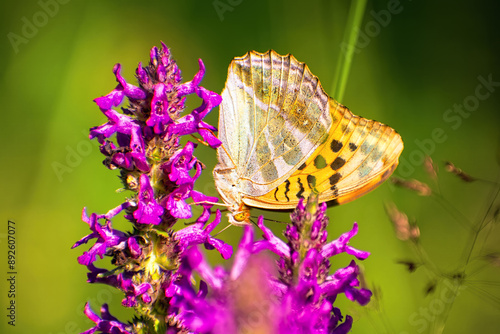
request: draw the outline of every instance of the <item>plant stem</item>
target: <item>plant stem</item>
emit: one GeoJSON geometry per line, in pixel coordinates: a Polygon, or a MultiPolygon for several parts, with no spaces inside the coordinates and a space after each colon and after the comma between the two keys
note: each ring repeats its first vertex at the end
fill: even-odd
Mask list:
{"type": "Polygon", "coordinates": [[[343,40],[340,46],[340,55],[338,59],[334,80],[332,86],[332,97],[341,103],[343,97],[352,60],[359,31],[366,5],[366,0],[353,0],[349,11],[348,18],[343,40]]]}

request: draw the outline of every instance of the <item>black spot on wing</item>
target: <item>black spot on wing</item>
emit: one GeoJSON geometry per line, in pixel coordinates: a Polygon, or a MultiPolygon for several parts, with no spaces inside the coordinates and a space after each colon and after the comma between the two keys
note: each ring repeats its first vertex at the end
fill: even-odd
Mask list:
{"type": "Polygon", "coordinates": [[[332,169],[333,170],[337,170],[341,168],[346,162],[343,158],[339,157],[337,157],[330,165],[330,166],[332,169]]]}
{"type": "Polygon", "coordinates": [[[336,185],[332,185],[334,186],[331,186],[331,190],[334,196],[337,197],[338,195],[338,189],[336,185]]]}
{"type": "Polygon", "coordinates": [[[351,152],[356,150],[358,146],[355,144],[351,142],[350,144],[349,142],[349,148],[351,152]]]}
{"type": "Polygon", "coordinates": [[[306,168],[307,165],[304,163],[299,167],[298,166],[298,170],[302,170],[306,168]]]}
{"type": "Polygon", "coordinates": [[[274,193],[274,197],[277,202],[279,202],[278,198],[277,197],[277,193],[279,189],[279,187],[277,187],[274,193]]]}
{"type": "Polygon", "coordinates": [[[336,185],[340,179],[342,175],[340,173],[336,173],[330,177],[329,180],[330,184],[332,187],[336,185]]]}
{"type": "Polygon", "coordinates": [[[330,145],[332,152],[336,153],[340,151],[342,149],[343,145],[342,143],[337,140],[333,140],[330,145]]]}
{"type": "Polygon", "coordinates": [[[285,182],[285,190],[284,195],[288,203],[290,200],[287,194],[288,194],[288,193],[290,189],[290,182],[291,181],[287,180],[285,182]]]}
{"type": "Polygon", "coordinates": [[[297,181],[300,187],[300,188],[296,195],[299,198],[303,198],[303,194],[305,190],[303,184],[300,179],[299,177],[297,180],[297,181]]]}
{"type": "Polygon", "coordinates": [[[315,193],[319,193],[318,192],[316,189],[316,177],[313,175],[308,175],[307,178],[308,185],[310,189],[312,189],[315,193]]]}

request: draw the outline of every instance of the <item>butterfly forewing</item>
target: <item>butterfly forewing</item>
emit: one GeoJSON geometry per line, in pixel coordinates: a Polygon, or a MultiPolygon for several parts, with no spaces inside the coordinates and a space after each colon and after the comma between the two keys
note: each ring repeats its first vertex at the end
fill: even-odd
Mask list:
{"type": "Polygon", "coordinates": [[[231,168],[235,168],[239,179],[238,189],[242,194],[254,197],[263,195],[272,190],[293,174],[327,137],[332,123],[328,105],[328,97],[321,87],[317,78],[312,74],[304,63],[299,62],[290,55],[281,56],[273,51],[265,53],[249,52],[243,57],[234,59],[230,66],[226,86],[222,94],[223,100],[221,107],[219,122],[219,137],[224,147],[219,149],[219,164],[231,168]]]}

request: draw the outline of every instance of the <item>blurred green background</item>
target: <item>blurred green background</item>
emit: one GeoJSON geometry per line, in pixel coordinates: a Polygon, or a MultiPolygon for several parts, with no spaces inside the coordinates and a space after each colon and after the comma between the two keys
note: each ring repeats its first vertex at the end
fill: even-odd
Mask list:
{"type": "MultiPolygon", "coordinates": [[[[93,325],[81,312],[87,300],[96,312],[102,303],[109,302],[111,313],[123,320],[131,319],[131,312],[120,306],[122,296],[106,286],[86,284],[86,269],[75,260],[87,247],[69,248],[90,230],[80,219],[81,208],[101,214],[121,203],[126,194],[114,192],[121,186],[115,172],[105,169],[96,145],[88,140],[88,129],[106,121],[92,100],[111,91],[116,84],[111,68],[120,61],[124,77],[132,83],[138,61],[147,63],[150,48],[164,41],[171,49],[187,82],[197,72],[197,58],[202,58],[208,70],[202,84],[212,91],[221,92],[230,60],[251,50],[290,53],[303,62],[319,77],[326,91],[331,92],[350,1],[268,1],[231,0],[203,1],[41,1],[1,2],[0,90],[3,122],[0,148],[2,184],[0,203],[2,264],[0,333],[80,333],[93,325]],[[17,230],[17,326],[7,326],[6,241],[8,219],[15,221],[17,230]],[[56,173],[54,165],[64,169],[56,173]]],[[[354,333],[428,333],[451,305],[451,311],[446,320],[445,333],[497,333],[500,326],[500,269],[481,260],[486,255],[500,251],[500,236],[493,223],[480,233],[459,296],[452,302],[443,297],[446,287],[439,283],[435,293],[425,294],[432,278],[422,268],[411,274],[396,261],[416,258],[408,244],[397,239],[384,210],[384,203],[392,201],[420,225],[421,244],[442,273],[457,274],[473,236],[472,227],[483,219],[491,202],[496,209],[492,184],[478,182],[467,184],[444,172],[442,162],[447,159],[474,176],[498,181],[499,159],[500,92],[498,4],[490,1],[368,1],[343,101],[356,114],[389,124],[401,134],[406,145],[396,175],[430,182],[422,166],[423,154],[429,154],[440,167],[439,186],[444,199],[463,214],[463,225],[434,197],[421,197],[405,189],[398,189],[387,183],[360,199],[346,205],[329,209],[331,239],[350,229],[355,220],[361,229],[350,245],[373,253],[363,264],[367,284],[378,291],[376,300],[366,308],[356,307],[342,296],[335,303],[355,318],[354,333]]],[[[208,167],[197,184],[199,190],[215,195],[211,171],[215,163],[215,151],[202,147],[195,153],[208,167]]],[[[219,236],[237,245],[241,230],[233,227],[219,236]]],[[[336,268],[349,264],[349,256],[338,256],[331,261],[336,268]]],[[[207,119],[210,124],[217,124],[218,108],[207,119]]],[[[287,222],[287,212],[267,216],[287,222]]],[[[198,99],[188,99],[188,109],[199,106],[198,99]]],[[[208,256],[213,263],[221,259],[213,253],[208,256]]],[[[116,222],[116,228],[127,229],[127,224],[116,222]]],[[[284,225],[272,225],[277,234],[284,225]]]]}

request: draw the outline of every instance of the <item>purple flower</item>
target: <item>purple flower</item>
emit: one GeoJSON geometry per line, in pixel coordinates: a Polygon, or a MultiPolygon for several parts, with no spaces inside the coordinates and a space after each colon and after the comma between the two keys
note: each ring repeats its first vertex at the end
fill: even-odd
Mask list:
{"type": "Polygon", "coordinates": [[[349,242],[352,237],[357,234],[358,230],[358,226],[356,222],[355,222],[351,231],[349,231],[343,234],[337,239],[323,246],[321,252],[323,257],[330,257],[339,254],[343,252],[354,256],[360,260],[366,259],[370,254],[369,252],[365,251],[361,251],[354,248],[348,245],[349,242]]]}
{"type": "Polygon", "coordinates": [[[132,334],[131,330],[131,326],[125,325],[119,321],[109,313],[108,305],[104,303],[101,309],[101,318],[90,309],[89,303],[86,302],[84,312],[87,317],[97,325],[81,334],[90,334],[98,332],[101,333],[124,334],[132,334]]]}
{"type": "Polygon", "coordinates": [[[216,216],[213,222],[209,224],[203,229],[204,223],[196,223],[186,227],[176,232],[175,235],[176,239],[179,240],[180,245],[186,250],[189,246],[200,244],[205,244],[206,247],[212,247],[218,250],[223,258],[227,259],[231,257],[232,253],[232,247],[220,240],[212,237],[210,234],[214,229],[221,221],[221,214],[219,210],[216,211],[216,216]]]}
{"type": "Polygon", "coordinates": [[[172,122],[172,120],[169,116],[168,112],[164,111],[169,109],[169,102],[168,95],[173,91],[173,86],[174,85],[170,84],[159,83],[155,85],[153,98],[151,102],[151,114],[147,121],[146,120],[146,125],[153,127],[155,133],[159,133],[163,132],[164,126],[172,122]]]}
{"type": "Polygon", "coordinates": [[[156,201],[154,197],[154,192],[151,186],[150,181],[147,175],[143,174],[140,177],[140,187],[138,197],[138,204],[137,208],[134,212],[133,215],[137,222],[143,224],[149,224],[158,225],[161,221],[161,217],[164,211],[163,207],[159,205],[156,201]]]}
{"type": "Polygon", "coordinates": [[[164,203],[165,207],[170,213],[173,217],[181,219],[188,219],[192,217],[191,206],[184,201],[189,198],[192,188],[192,184],[183,184],[171,192],[164,203]]]}
{"type": "Polygon", "coordinates": [[[208,114],[208,112],[221,103],[222,99],[219,95],[213,92],[209,91],[202,87],[198,87],[194,90],[198,96],[203,99],[202,105],[194,110],[191,114],[184,116],[175,123],[170,125],[168,131],[171,133],[179,135],[186,135],[198,132],[202,137],[210,146],[215,148],[220,146],[221,142],[213,133],[217,129],[201,120],[208,114]]]}
{"type": "MultiPolygon", "coordinates": [[[[369,252],[360,251],[347,245],[350,240],[357,232],[357,223],[352,230],[342,235],[337,239],[327,244],[327,230],[328,219],[325,215],[327,206],[325,202],[318,206],[312,199],[306,205],[301,201],[292,215],[292,223],[286,230],[285,235],[288,240],[288,245],[270,233],[263,223],[263,219],[259,219],[258,226],[263,230],[265,241],[256,243],[256,250],[269,249],[281,257],[279,262],[281,275],[280,280],[275,286],[283,292],[284,307],[281,311],[283,316],[280,326],[280,332],[305,333],[317,333],[334,330],[341,318],[340,313],[333,308],[331,304],[340,293],[344,293],[349,299],[357,301],[361,304],[367,304],[372,293],[365,289],[355,289],[359,284],[357,277],[360,271],[354,261],[347,267],[336,271],[333,275],[328,275],[330,266],[329,257],[344,252],[362,259],[368,258],[369,252]]],[[[345,330],[351,329],[347,320],[341,328],[345,330]]]]}
{"type": "MultiPolygon", "coordinates": [[[[193,276],[193,269],[208,266],[201,253],[197,247],[191,247],[185,254],[190,260],[183,261],[174,278],[173,283],[166,291],[166,297],[170,299],[171,308],[170,311],[170,317],[183,324],[188,328],[190,332],[201,333],[236,333],[236,327],[235,320],[223,300],[210,301],[206,299],[208,292],[208,285],[202,280],[198,289],[195,289],[192,285],[191,280],[193,276]]],[[[223,277],[216,277],[217,274],[211,272],[213,281],[223,277]]]]}
{"type": "Polygon", "coordinates": [[[188,219],[192,217],[191,205],[186,202],[187,198],[192,198],[195,205],[200,205],[204,208],[201,216],[195,221],[204,223],[208,220],[211,213],[210,209],[218,200],[218,198],[209,196],[194,190],[194,183],[201,174],[201,165],[195,158],[191,159],[190,150],[191,145],[187,145],[176,157],[176,158],[164,165],[164,171],[176,174],[171,178],[181,184],[171,192],[161,203],[170,213],[173,217],[181,219],[188,219]],[[193,163],[196,168],[195,175],[191,178],[187,172],[193,163]],[[181,155],[183,151],[185,155],[181,155]]]}
{"type": "Polygon", "coordinates": [[[221,103],[221,96],[204,88],[199,85],[205,73],[205,67],[202,60],[199,58],[199,71],[194,77],[192,81],[180,84],[181,77],[180,72],[175,62],[171,59],[169,49],[162,42],[162,49],[153,48],[150,53],[151,63],[157,67],[156,76],[157,83],[153,85],[140,65],[137,72],[141,84],[154,92],[151,102],[151,112],[146,124],[154,129],[154,132],[158,134],[163,133],[166,126],[168,125],[170,134],[184,135],[199,132],[202,137],[214,148],[221,144],[211,131],[217,130],[201,120],[213,109],[221,103]],[[190,114],[178,119],[177,114],[184,109],[185,95],[196,94],[203,100],[202,105],[190,114]]]}
{"type": "MultiPolygon", "coordinates": [[[[130,135],[135,134],[135,137],[141,138],[141,132],[140,125],[130,117],[122,114],[110,108],[104,109],[102,105],[103,98],[98,98],[94,100],[97,103],[101,110],[108,119],[108,122],[100,126],[94,127],[90,129],[90,139],[97,138],[100,143],[103,144],[105,138],[109,138],[110,137],[117,132],[123,135],[132,136],[130,135]]],[[[106,106],[108,104],[103,104],[106,106]]]]}
{"type": "Polygon", "coordinates": [[[139,171],[148,172],[150,167],[147,157],[145,141],[150,139],[155,134],[162,136],[167,133],[167,137],[184,135],[198,132],[207,143],[213,147],[220,146],[220,141],[213,135],[216,129],[202,120],[212,109],[220,104],[221,97],[199,85],[205,73],[204,63],[199,59],[200,69],[192,81],[181,84],[180,72],[167,47],[162,43],[161,51],[154,47],[150,52],[151,60],[149,70],[145,70],[140,63],[136,72],[140,87],[129,84],[121,75],[121,64],[116,64],[113,71],[119,83],[116,88],[107,95],[94,100],[104,114],[109,119],[107,123],[91,129],[90,138],[97,138],[101,144],[105,146],[105,139],[116,133],[119,148],[109,145],[106,154],[109,158],[106,163],[110,168],[119,167],[129,170],[133,170],[132,163],[139,171]],[[197,94],[202,100],[202,105],[180,119],[180,114],[185,108],[184,104],[185,96],[191,94],[197,94]],[[111,108],[118,107],[123,101],[124,97],[128,97],[131,107],[123,110],[129,114],[136,115],[140,119],[119,113],[111,108]],[[145,122],[138,120],[147,118],[145,122]]]}
{"type": "Polygon", "coordinates": [[[107,95],[102,97],[97,98],[94,100],[98,105],[102,111],[110,109],[117,106],[122,103],[124,96],[134,100],[145,99],[147,95],[145,91],[140,88],[127,83],[121,75],[121,64],[116,64],[113,69],[113,73],[115,74],[116,78],[119,83],[115,89],[107,95]]]}
{"type": "MultiPolygon", "coordinates": [[[[135,318],[133,328],[140,328],[142,332],[156,332],[158,328],[166,328],[168,332],[187,332],[183,323],[173,323],[166,315],[174,316],[175,307],[169,306],[170,300],[165,298],[166,291],[179,291],[174,282],[182,282],[183,278],[177,274],[181,265],[180,256],[194,246],[202,244],[208,249],[217,249],[224,259],[232,255],[232,247],[210,235],[220,222],[221,215],[218,210],[215,218],[210,224],[211,208],[218,198],[208,196],[195,190],[195,183],[201,174],[204,165],[194,156],[195,143],[187,142],[183,149],[179,147],[181,136],[197,133],[213,148],[221,144],[214,134],[217,129],[202,121],[204,117],[221,102],[221,96],[200,86],[206,70],[203,61],[199,60],[199,70],[189,82],[182,83],[181,73],[168,48],[162,43],[161,48],[153,47],[150,52],[150,62],[144,68],[140,62],[136,70],[137,86],[128,83],[121,74],[121,64],[116,64],[113,71],[118,84],[110,93],[94,100],[101,111],[108,118],[106,123],[90,129],[90,139],[97,138],[101,152],[105,157],[104,164],[110,169],[119,169],[119,177],[125,190],[133,192],[126,202],[104,215],[91,214],[88,218],[84,211],[82,219],[90,226],[91,233],[76,243],[73,247],[79,246],[95,238],[95,244],[78,259],[80,263],[86,265],[89,271],[88,282],[108,284],[121,290],[125,296],[122,303],[127,307],[136,307],[139,316],[135,318]],[[202,206],[202,212],[192,225],[179,229],[171,229],[178,219],[187,219],[192,217],[191,205],[202,206]],[[125,233],[112,228],[111,219],[121,213],[132,225],[131,232],[125,233]],[[184,115],[186,96],[195,93],[201,100],[201,106],[184,115]],[[98,256],[102,259],[108,255],[115,268],[110,270],[97,268],[94,264],[98,256]],[[127,107],[120,107],[126,97],[128,101],[127,107]]],[[[128,329],[108,321],[106,311],[101,319],[87,309],[87,313],[97,325],[88,332],[120,333],[128,329]]],[[[186,288],[184,296],[173,293],[172,298],[183,298],[187,301],[188,293],[186,288]]],[[[200,292],[196,292],[193,298],[203,297],[203,284],[200,292]]]]}
{"type": "Polygon", "coordinates": [[[209,220],[211,213],[211,209],[214,204],[214,203],[218,202],[218,198],[214,197],[208,196],[198,191],[192,190],[191,193],[191,197],[196,205],[200,205],[203,207],[203,211],[201,215],[197,218],[196,223],[205,223],[209,220]]]}
{"type": "Polygon", "coordinates": [[[132,161],[134,162],[136,167],[142,171],[149,171],[149,166],[145,154],[144,143],[140,126],[139,124],[128,116],[119,113],[112,109],[103,110],[100,104],[103,101],[95,100],[103,112],[108,118],[108,123],[90,129],[90,139],[97,138],[100,143],[104,145],[104,139],[109,137],[116,133],[117,133],[117,141],[122,144],[118,150],[123,156],[115,159],[115,162],[129,169],[132,161]],[[123,159],[128,159],[128,161],[120,163],[123,159]]]}
{"type": "Polygon", "coordinates": [[[125,297],[122,302],[123,305],[127,307],[133,307],[137,305],[137,298],[140,297],[142,302],[147,303],[151,303],[151,298],[148,293],[148,291],[152,291],[152,287],[150,283],[134,284],[131,278],[126,278],[123,273],[116,275],[111,274],[108,270],[95,267],[92,263],[86,267],[90,270],[87,274],[88,279],[87,282],[92,283],[100,283],[109,285],[119,289],[125,293],[125,297]]]}
{"type": "Polygon", "coordinates": [[[94,213],[89,217],[88,217],[84,208],[82,212],[82,220],[88,224],[92,232],[92,233],[81,239],[71,247],[74,248],[88,242],[90,239],[97,239],[94,245],[90,248],[88,252],[84,252],[83,255],[78,258],[78,262],[83,265],[88,265],[92,263],[96,260],[96,256],[98,256],[102,259],[108,248],[123,247],[129,238],[126,233],[113,229],[112,228],[110,219],[124,209],[129,206],[129,203],[125,203],[103,215],[98,215],[94,213]],[[103,226],[99,223],[99,219],[106,219],[106,224],[103,226]]]}
{"type": "Polygon", "coordinates": [[[169,179],[179,185],[185,184],[193,182],[193,178],[189,175],[189,171],[193,169],[197,161],[196,157],[193,156],[194,149],[197,145],[191,142],[187,142],[184,148],[180,150],[173,154],[169,161],[162,166],[163,171],[167,174],[169,179]]]}
{"type": "Polygon", "coordinates": [[[227,271],[219,267],[212,269],[198,249],[193,246],[183,253],[178,273],[168,291],[175,309],[175,318],[184,323],[191,331],[235,333],[244,331],[251,332],[282,333],[347,333],[352,325],[352,318],[348,316],[344,318],[340,310],[332,305],[341,292],[348,298],[364,305],[369,301],[371,294],[370,290],[358,288],[359,283],[358,279],[359,269],[353,261],[346,267],[329,274],[330,264],[328,257],[344,252],[365,259],[369,253],[361,251],[347,245],[349,241],[357,232],[357,226],[328,244],[326,228],[329,218],[325,216],[326,204],[317,205],[312,199],[305,206],[302,200],[292,215],[292,224],[288,226],[285,233],[288,244],[275,236],[263,223],[263,217],[260,217],[257,225],[263,232],[264,240],[255,241],[252,226],[246,226],[231,270],[227,271]],[[270,250],[279,256],[278,264],[279,274],[275,273],[266,260],[258,257],[263,250],[270,250]],[[264,311],[259,315],[260,323],[252,324],[241,320],[251,316],[253,307],[264,311]],[[198,290],[193,287],[190,280],[195,270],[202,279],[198,290]],[[247,299],[257,303],[246,303],[247,299]]]}
{"type": "Polygon", "coordinates": [[[251,226],[246,226],[234,260],[232,270],[228,271],[221,267],[212,268],[197,247],[191,247],[183,253],[181,265],[173,280],[173,284],[166,290],[167,296],[171,298],[172,312],[172,317],[178,321],[185,324],[188,329],[197,333],[221,333],[256,332],[273,333],[276,326],[274,319],[276,312],[274,302],[268,298],[273,292],[268,280],[271,264],[270,260],[251,254],[253,239],[253,230],[251,226]],[[202,279],[197,290],[192,284],[192,279],[195,270],[202,279]],[[252,322],[252,316],[262,319],[256,327],[252,322]],[[210,297],[207,296],[210,287],[210,297]]]}
{"type": "Polygon", "coordinates": [[[144,90],[136,86],[127,83],[125,79],[121,75],[121,64],[116,64],[113,71],[119,84],[115,89],[115,91],[122,91],[124,96],[125,96],[132,100],[140,100],[146,98],[147,94],[144,90]]]}
{"type": "Polygon", "coordinates": [[[91,233],[75,243],[74,248],[95,239],[94,245],[77,260],[88,268],[88,282],[107,284],[123,291],[122,305],[135,308],[137,315],[131,325],[125,325],[110,315],[105,304],[100,318],[86,305],[85,314],[97,325],[84,333],[105,333],[158,332],[159,327],[164,333],[237,333],[246,332],[279,333],[347,333],[352,325],[352,317],[346,316],[333,304],[339,294],[364,305],[371,297],[371,291],[359,287],[359,269],[354,261],[330,274],[330,258],[340,253],[352,255],[361,260],[370,255],[347,244],[359,229],[355,222],[353,229],[328,243],[326,204],[318,205],[316,199],[299,202],[284,233],[286,241],[281,240],[266,227],[261,216],[257,224],[263,235],[263,240],[254,240],[254,226],[246,226],[231,268],[211,267],[200,251],[199,244],[209,250],[216,249],[224,259],[230,258],[233,251],[231,246],[212,234],[221,221],[221,212],[216,209],[214,219],[210,221],[212,206],[219,200],[194,189],[204,166],[193,153],[197,145],[189,141],[180,148],[181,136],[198,133],[209,146],[218,147],[221,143],[214,134],[216,128],[202,121],[209,112],[221,103],[221,96],[199,85],[206,73],[204,63],[199,59],[199,69],[191,81],[182,83],[181,73],[168,48],[162,43],[161,48],[151,48],[149,65],[144,67],[139,63],[136,72],[138,86],[127,83],[121,74],[121,64],[116,64],[113,70],[118,84],[110,93],[94,100],[107,119],[107,123],[90,129],[90,138],[97,138],[107,168],[118,169],[123,189],[132,193],[125,202],[103,215],[82,213],[82,218],[90,227],[91,233]],[[127,233],[112,229],[111,220],[120,213],[133,225],[127,233]],[[193,218],[192,205],[201,206],[201,215],[185,227],[173,228],[178,219],[193,218]],[[190,112],[184,113],[186,96],[196,94],[201,100],[201,105],[190,112]],[[111,258],[112,269],[96,268],[97,257],[103,259],[105,255],[111,258]],[[279,257],[276,262],[266,255],[271,252],[279,257]],[[117,111],[127,97],[128,105],[117,111]],[[200,277],[200,284],[193,284],[200,277]]]}

